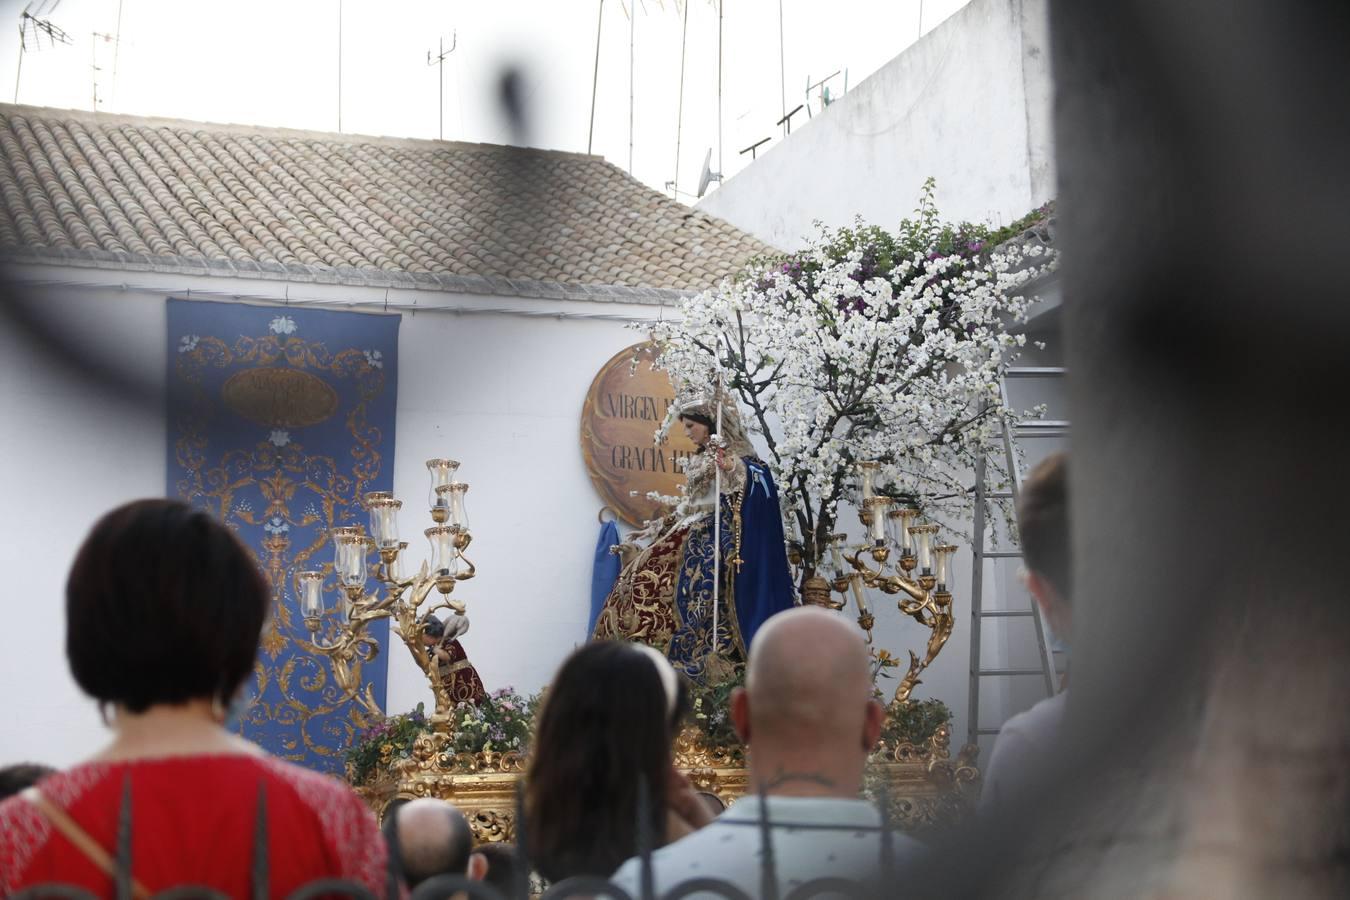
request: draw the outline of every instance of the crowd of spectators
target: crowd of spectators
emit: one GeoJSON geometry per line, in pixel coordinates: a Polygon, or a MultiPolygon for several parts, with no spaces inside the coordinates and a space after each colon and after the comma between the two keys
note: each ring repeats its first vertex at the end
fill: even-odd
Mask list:
{"type": "MultiPolygon", "coordinates": [[[[748,751],[749,795],[724,810],[718,797],[699,793],[674,766],[673,743],[690,707],[688,685],[659,651],[636,643],[594,641],[575,650],[560,667],[540,715],[525,783],[522,828],[528,856],[508,844],[475,844],[469,822],[450,802],[429,798],[391,803],[382,826],[353,791],[340,782],[275,759],[225,728],[226,712],[251,672],[270,599],[266,583],[246,548],[211,515],[173,500],[143,500],[114,509],[96,524],[78,554],[66,585],[67,655],[76,683],[99,704],[113,738],[84,762],[61,771],[26,763],[0,770],[0,896],[56,882],[113,897],[128,858],[133,897],[191,884],[242,898],[256,889],[258,836],[265,834],[268,892],[281,897],[321,879],[344,879],[379,895],[415,890],[418,896],[451,896],[484,881],[503,896],[525,896],[533,873],[550,884],[578,878],[590,893],[664,894],[692,880],[753,896],[835,890],[850,883],[855,895],[888,895],[881,873],[923,856],[921,843],[883,829],[880,813],[861,793],[864,766],[879,738],[885,711],[874,698],[868,651],[859,632],[831,613],[810,606],[779,613],[762,626],[749,650],[745,687],[731,695],[730,716],[748,751]],[[129,841],[122,814],[135,810],[129,841]]],[[[1021,507],[1031,589],[1055,630],[1067,631],[1069,602],[1063,459],[1038,469],[1028,483],[1021,507]]],[[[1003,803],[1057,726],[1064,701],[1058,698],[1018,719],[993,755],[991,803],[1003,803]]]]}

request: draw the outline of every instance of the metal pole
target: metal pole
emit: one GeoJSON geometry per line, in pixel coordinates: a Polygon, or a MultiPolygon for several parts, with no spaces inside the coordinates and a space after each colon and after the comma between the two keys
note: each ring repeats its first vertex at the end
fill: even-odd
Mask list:
{"type": "MultiPolygon", "coordinates": [[[[713,442],[710,435],[709,446],[713,455],[713,462],[715,470],[714,499],[714,527],[713,531],[714,543],[713,595],[712,652],[716,653],[719,625],[721,548],[720,544],[722,465],[722,448],[713,442]]],[[[721,381],[720,374],[717,383],[716,439],[720,442],[722,438],[723,416],[721,381]]]]}
{"type": "Polygon", "coordinates": [[[119,51],[120,51],[120,32],[123,4],[122,0],[118,1],[117,23],[114,34],[114,58],[112,91],[114,99],[116,99],[119,51]]]}
{"type": "Polygon", "coordinates": [[[677,105],[677,136],[675,158],[675,169],[672,184],[672,196],[678,199],[678,187],[679,163],[681,144],[683,92],[685,69],[685,54],[687,38],[687,23],[690,0],[685,0],[682,33],[681,56],[681,63],[678,100],[677,105]]]}
{"type": "Polygon", "coordinates": [[[444,58],[443,37],[438,37],[438,139],[443,141],[443,70],[444,58]]]}
{"type": "Polygon", "coordinates": [[[984,568],[985,512],[986,493],[987,449],[982,447],[978,452],[975,468],[975,494],[974,505],[972,571],[970,603],[971,643],[969,662],[969,677],[967,719],[967,744],[976,744],[978,740],[980,711],[982,618],[984,568]]]}
{"type": "Polygon", "coordinates": [[[22,25],[20,26],[21,34],[21,44],[18,56],[18,65],[16,71],[16,80],[14,96],[14,103],[18,103],[22,65],[25,49],[22,36],[22,25]]]}
{"type": "Polygon", "coordinates": [[[788,126],[786,120],[786,93],[784,47],[783,8],[782,0],[779,0],[780,48],[780,92],[782,104],[782,114],[784,121],[784,134],[788,134],[788,126]]]}
{"type": "Polygon", "coordinates": [[[722,85],[723,63],[723,10],[724,0],[718,0],[718,86],[717,109],[717,121],[718,171],[719,175],[725,171],[723,167],[723,98],[722,85]]]}
{"type": "Polygon", "coordinates": [[[337,129],[340,134],[342,130],[342,31],[343,27],[342,16],[342,0],[338,0],[338,49],[337,72],[337,129]]]}
{"type": "Polygon", "coordinates": [[[633,171],[634,107],[634,57],[635,35],[636,0],[630,0],[629,6],[630,28],[630,83],[629,148],[628,173],[631,177],[633,171]]]}
{"type": "Polygon", "coordinates": [[[598,67],[600,55],[601,30],[603,18],[603,6],[604,0],[599,0],[597,22],[597,32],[593,78],[592,100],[588,136],[587,153],[592,154],[593,135],[598,81],[598,67]]]}
{"type": "Polygon", "coordinates": [[[923,31],[922,27],[923,19],[923,0],[919,0],[918,35],[921,39],[923,31]]]}

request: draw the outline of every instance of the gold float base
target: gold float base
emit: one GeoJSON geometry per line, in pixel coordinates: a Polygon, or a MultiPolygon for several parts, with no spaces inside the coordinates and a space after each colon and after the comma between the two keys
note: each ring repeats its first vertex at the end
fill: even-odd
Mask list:
{"type": "MultiPolygon", "coordinates": [[[[354,788],[381,819],[392,800],[402,798],[437,797],[454,803],[467,816],[477,842],[515,841],[518,781],[523,777],[525,762],[521,755],[488,753],[451,755],[436,752],[441,736],[429,735],[419,738],[411,759],[401,761],[383,778],[354,788]]],[[[922,746],[904,743],[895,747],[881,746],[868,763],[867,781],[874,798],[885,796],[891,824],[898,830],[915,833],[938,831],[963,823],[972,813],[979,773],[974,765],[976,748],[965,747],[954,761],[949,754],[950,731],[944,727],[922,746]]],[[[676,764],[699,790],[715,794],[728,805],[748,792],[748,773],[739,748],[704,748],[693,732],[685,731],[676,743],[676,764]]]]}

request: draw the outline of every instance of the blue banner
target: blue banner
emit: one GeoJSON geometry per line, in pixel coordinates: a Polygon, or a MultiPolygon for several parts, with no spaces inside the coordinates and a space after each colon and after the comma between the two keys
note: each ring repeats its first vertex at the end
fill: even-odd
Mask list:
{"type": "MultiPolygon", "coordinates": [[[[240,304],[169,300],[168,305],[168,369],[167,492],[219,516],[253,550],[272,587],[274,606],[264,630],[250,694],[236,713],[239,733],[278,756],[323,772],[342,773],[344,750],[371,717],[336,684],[326,656],[314,652],[299,606],[294,575],[305,570],[325,571],[326,630],[330,628],[340,594],[333,576],[332,526],[368,524],[360,500],[367,491],[392,490],[399,316],[257,307],[240,304]]],[[[378,657],[361,665],[361,681],[371,683],[376,703],[385,706],[389,622],[380,619],[369,631],[382,647],[378,657]]]]}

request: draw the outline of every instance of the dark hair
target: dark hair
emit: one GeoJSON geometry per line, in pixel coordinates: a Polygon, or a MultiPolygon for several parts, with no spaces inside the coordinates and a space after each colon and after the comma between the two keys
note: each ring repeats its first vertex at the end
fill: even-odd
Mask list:
{"type": "Polygon", "coordinates": [[[381,827],[388,846],[390,855],[408,887],[412,888],[439,875],[465,875],[473,846],[472,832],[463,814],[451,803],[443,801],[450,828],[450,839],[443,843],[434,843],[419,838],[413,841],[406,840],[406,827],[402,836],[398,832],[399,812],[406,802],[387,812],[381,827]]]}
{"type": "Polygon", "coordinates": [[[484,856],[488,866],[482,880],[493,887],[505,898],[512,898],[520,896],[524,893],[521,882],[528,877],[521,854],[514,844],[498,842],[482,843],[473,851],[484,856]]]}
{"type": "Polygon", "coordinates": [[[701,424],[708,429],[710,433],[714,432],[716,427],[714,420],[708,416],[700,413],[690,412],[685,412],[678,415],[679,420],[687,420],[701,424]]]}
{"type": "Polygon", "coordinates": [[[1071,565],[1067,499],[1067,454],[1057,453],[1045,459],[1032,470],[1023,485],[1018,503],[1018,523],[1023,555],[1026,568],[1049,581],[1066,604],[1072,603],[1071,565]]]}
{"type": "Polygon", "coordinates": [[[672,761],[671,748],[677,727],[687,711],[687,692],[681,679],[674,715],[669,714],[663,681],[650,655],[631,643],[598,640],[580,647],[565,661],[548,690],[538,722],[525,789],[525,825],[523,842],[536,869],[553,883],[574,875],[610,876],[622,862],[635,855],[637,848],[639,794],[644,784],[648,798],[648,819],[645,826],[658,846],[665,832],[667,780],[672,761]]]}
{"type": "Polygon", "coordinates": [[[425,617],[424,622],[425,627],[424,634],[430,637],[439,639],[445,634],[445,622],[437,616],[429,614],[425,617]]]}
{"type": "Polygon", "coordinates": [[[251,555],[231,531],[207,513],[175,500],[140,500],[112,510],[95,525],[76,556],[66,588],[66,652],[75,681],[92,698],[140,713],[156,704],[178,704],[208,697],[227,704],[252,670],[270,599],[268,586],[251,555]]]}
{"type": "Polygon", "coordinates": [[[45,765],[30,763],[21,763],[0,768],[0,800],[13,796],[36,784],[42,779],[56,771],[54,768],[45,765]]]}

